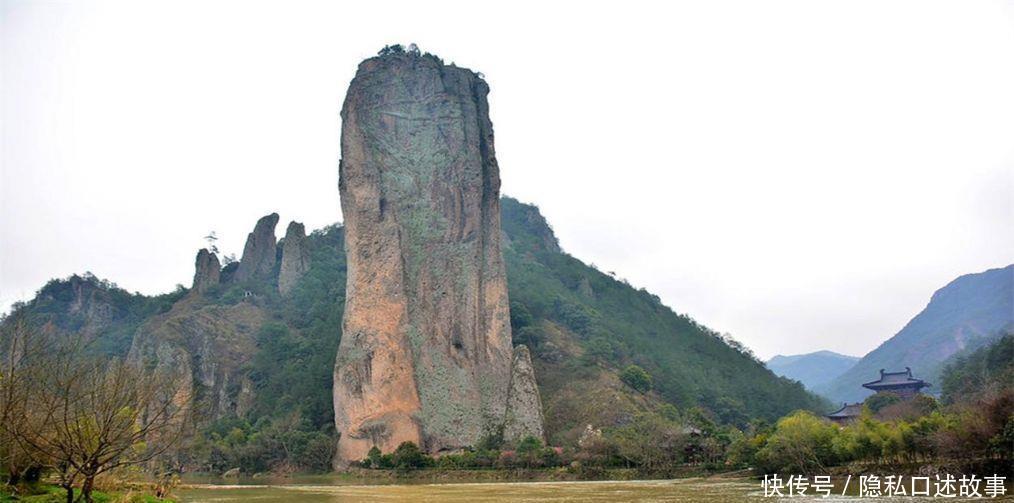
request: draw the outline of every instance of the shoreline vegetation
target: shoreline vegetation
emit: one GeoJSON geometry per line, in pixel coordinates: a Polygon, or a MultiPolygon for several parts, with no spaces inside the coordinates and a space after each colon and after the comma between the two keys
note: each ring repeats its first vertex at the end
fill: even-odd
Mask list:
{"type": "MultiPolygon", "coordinates": [[[[260,473],[239,468],[201,473],[185,468],[196,452],[180,422],[167,421],[158,428],[139,429],[140,411],[182,403],[174,383],[114,365],[97,372],[94,362],[66,349],[56,350],[24,324],[14,324],[24,362],[6,367],[3,383],[2,473],[6,483],[0,501],[69,502],[167,502],[175,490],[203,482],[210,485],[280,483],[312,479],[326,484],[384,484],[555,481],[620,481],[723,477],[760,477],[766,474],[828,475],[889,474],[904,475],[967,474],[1010,476],[1014,441],[1014,390],[1009,385],[1014,374],[1014,337],[1006,335],[992,344],[955,360],[944,370],[941,400],[923,394],[910,399],[880,393],[865,400],[862,417],[846,425],[835,424],[806,410],[796,411],[771,424],[757,419],[742,427],[717,423],[701,411],[678,414],[641,414],[620,427],[587,428],[574,445],[548,446],[533,436],[509,445],[498,435],[487,436],[474,448],[432,457],[409,441],[386,454],[375,448],[345,471],[310,475],[283,463],[260,473]],[[71,397],[62,405],[46,397],[50,394],[71,397]],[[79,370],[101,378],[81,381],[79,370]],[[69,423],[57,420],[66,413],[77,418],[69,423]],[[62,372],[54,372],[55,361],[64,367],[62,372]],[[103,438],[122,439],[112,444],[103,438]]],[[[265,454],[293,448],[290,437],[266,435],[270,427],[248,435],[237,427],[205,446],[226,467],[232,458],[256,467],[265,454]]]]}

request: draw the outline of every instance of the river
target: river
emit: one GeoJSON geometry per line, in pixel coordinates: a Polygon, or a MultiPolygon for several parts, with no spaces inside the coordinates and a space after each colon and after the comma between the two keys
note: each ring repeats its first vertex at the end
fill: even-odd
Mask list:
{"type": "MultiPolygon", "coordinates": [[[[765,498],[759,481],[748,479],[691,479],[640,481],[476,483],[384,485],[326,485],[304,484],[256,485],[226,485],[204,484],[190,485],[176,492],[182,502],[239,502],[276,503],[305,502],[309,503],[406,502],[526,502],[689,502],[749,502],[774,501],[776,498],[765,498]]],[[[785,498],[789,501],[862,501],[856,497],[837,497],[827,498],[805,497],[785,498]]],[[[889,498],[891,502],[914,501],[929,501],[933,498],[889,498]]]]}
{"type": "Polygon", "coordinates": [[[748,480],[681,479],[656,481],[548,482],[421,484],[399,485],[311,485],[295,484],[273,485],[192,485],[176,492],[182,502],[230,502],[251,501],[265,503],[305,502],[309,503],[402,502],[574,502],[582,501],[601,502],[679,501],[694,502],[733,501],[764,501],[759,482],[748,480]]]}

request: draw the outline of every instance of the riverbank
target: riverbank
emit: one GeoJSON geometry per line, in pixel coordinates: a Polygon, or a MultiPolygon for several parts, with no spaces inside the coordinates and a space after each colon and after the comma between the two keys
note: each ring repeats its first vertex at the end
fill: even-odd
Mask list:
{"type": "MultiPolygon", "coordinates": [[[[67,495],[65,490],[57,485],[44,483],[29,484],[20,486],[16,495],[9,486],[0,486],[0,503],[18,502],[23,503],[66,503],[67,495]]],[[[95,503],[174,503],[174,499],[160,499],[145,491],[129,487],[113,492],[93,491],[92,498],[95,503]]],[[[80,495],[80,491],[75,488],[74,497],[76,498],[80,495]]]]}

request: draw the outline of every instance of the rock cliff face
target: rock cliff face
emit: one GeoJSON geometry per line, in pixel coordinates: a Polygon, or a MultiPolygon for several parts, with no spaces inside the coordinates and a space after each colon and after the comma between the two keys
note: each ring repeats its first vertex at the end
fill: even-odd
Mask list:
{"type": "Polygon", "coordinates": [[[279,292],[283,295],[287,295],[306,271],[309,269],[310,255],[307,243],[304,225],[293,221],[289,225],[282,246],[282,255],[278,282],[279,292]]]}
{"type": "Polygon", "coordinates": [[[540,439],[544,438],[544,422],[541,405],[541,400],[529,351],[526,346],[521,345],[514,348],[512,364],[512,371],[508,396],[507,414],[504,426],[504,437],[508,439],[521,439],[531,435],[540,439]]]}
{"type": "MultiPolygon", "coordinates": [[[[338,466],[363,458],[374,444],[387,453],[404,441],[414,441],[429,453],[466,447],[505,427],[511,382],[512,352],[505,271],[501,249],[499,179],[487,102],[488,85],[470,70],[445,66],[436,57],[398,54],[364,60],[351,84],[343,107],[342,158],[340,165],[340,196],[345,221],[348,274],[342,337],[335,366],[333,393],[336,429],[341,434],[336,459],[338,466]]],[[[539,407],[538,395],[510,402],[539,407]]],[[[520,358],[530,367],[526,350],[520,358]]],[[[535,417],[532,410],[519,415],[535,417]]]]}
{"type": "Polygon", "coordinates": [[[246,367],[257,350],[256,331],[264,323],[264,312],[246,302],[228,306],[208,305],[199,297],[188,296],[175,304],[170,311],[152,317],[141,326],[134,337],[128,357],[131,361],[158,365],[176,372],[183,382],[181,389],[189,390],[201,399],[195,406],[201,420],[215,419],[230,414],[244,415],[253,401],[252,388],[247,382],[246,367]],[[240,387],[238,395],[231,388],[240,387]]]}
{"type": "Polygon", "coordinates": [[[237,281],[244,281],[254,278],[267,278],[273,273],[276,262],[276,240],[274,232],[280,216],[275,212],[258,220],[253,231],[248,236],[239,266],[233,278],[237,281]]]}
{"type": "Polygon", "coordinates": [[[209,288],[219,284],[221,267],[219,260],[215,254],[206,249],[201,249],[198,253],[195,262],[195,277],[194,275],[192,290],[198,293],[203,293],[209,288]]]}

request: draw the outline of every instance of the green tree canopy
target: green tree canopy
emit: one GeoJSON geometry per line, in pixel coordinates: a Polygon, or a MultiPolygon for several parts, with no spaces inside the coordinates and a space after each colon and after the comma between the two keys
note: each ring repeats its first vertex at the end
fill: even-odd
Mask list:
{"type": "Polygon", "coordinates": [[[636,390],[641,393],[646,393],[652,389],[652,380],[650,376],[644,369],[637,365],[629,365],[621,372],[620,377],[622,381],[636,390]]]}

